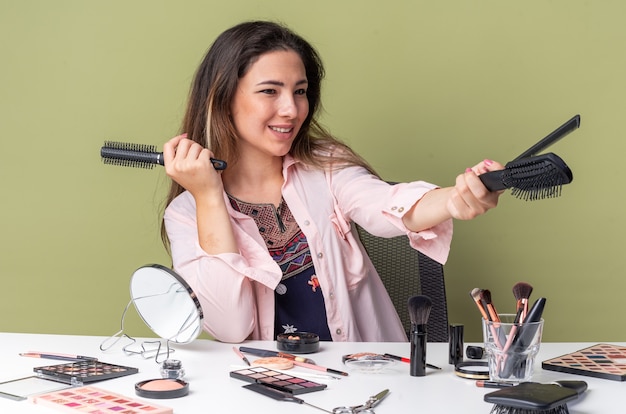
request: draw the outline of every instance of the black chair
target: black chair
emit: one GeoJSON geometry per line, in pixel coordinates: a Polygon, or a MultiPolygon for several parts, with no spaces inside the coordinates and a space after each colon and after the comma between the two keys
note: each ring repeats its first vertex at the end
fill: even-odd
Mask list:
{"type": "Polygon", "coordinates": [[[429,257],[411,247],[406,236],[387,238],[373,236],[356,224],[358,235],[383,282],[401,319],[407,333],[407,339],[411,323],[408,311],[408,298],[419,294],[427,296],[431,299],[432,305],[428,325],[428,342],[448,342],[448,318],[443,266],[429,257]]]}

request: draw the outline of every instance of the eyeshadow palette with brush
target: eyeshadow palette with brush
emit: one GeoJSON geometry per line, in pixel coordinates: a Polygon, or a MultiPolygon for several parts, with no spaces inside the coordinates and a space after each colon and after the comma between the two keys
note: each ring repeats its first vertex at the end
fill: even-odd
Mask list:
{"type": "Polygon", "coordinates": [[[292,394],[300,394],[323,390],[328,385],[318,383],[263,367],[257,366],[230,372],[230,376],[251,383],[259,383],[292,394]]]}
{"type": "Polygon", "coordinates": [[[91,386],[84,386],[65,390],[38,395],[33,398],[34,403],[52,408],[61,411],[71,413],[79,412],[88,413],[116,413],[137,414],[141,413],[160,414],[169,414],[173,413],[173,409],[168,407],[162,406],[128,397],[91,386]]]}
{"type": "Polygon", "coordinates": [[[618,381],[626,381],[626,347],[609,344],[598,344],[558,357],[543,361],[542,365],[542,369],[606,379],[618,381]]]}
{"type": "Polygon", "coordinates": [[[107,363],[95,360],[83,360],[69,363],[36,367],[33,370],[39,377],[76,386],[80,386],[84,384],[130,375],[138,372],[137,368],[107,363]]]}

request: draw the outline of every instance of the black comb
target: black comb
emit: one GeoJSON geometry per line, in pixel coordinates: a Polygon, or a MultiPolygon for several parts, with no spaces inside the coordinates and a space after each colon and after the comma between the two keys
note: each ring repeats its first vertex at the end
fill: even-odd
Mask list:
{"type": "Polygon", "coordinates": [[[489,191],[497,191],[512,188],[512,194],[518,198],[526,200],[533,200],[557,197],[561,195],[562,186],[569,183],[573,180],[572,172],[562,159],[552,152],[541,155],[515,160],[506,164],[505,169],[482,174],[478,176],[489,191]]]}
{"type": "MultiPolygon", "coordinates": [[[[155,145],[126,143],[110,141],[106,141],[100,152],[102,159],[105,164],[151,169],[156,165],[164,166],[163,153],[157,151],[155,145]]],[[[224,161],[211,158],[213,165],[216,170],[224,170],[228,164],[224,161]]]]}

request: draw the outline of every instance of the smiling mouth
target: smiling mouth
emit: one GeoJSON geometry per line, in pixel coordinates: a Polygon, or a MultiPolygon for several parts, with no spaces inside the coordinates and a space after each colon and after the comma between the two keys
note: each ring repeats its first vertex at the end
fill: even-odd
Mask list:
{"type": "Polygon", "coordinates": [[[270,126],[270,130],[271,129],[277,132],[284,133],[292,132],[293,128],[286,128],[274,127],[270,126]]]}

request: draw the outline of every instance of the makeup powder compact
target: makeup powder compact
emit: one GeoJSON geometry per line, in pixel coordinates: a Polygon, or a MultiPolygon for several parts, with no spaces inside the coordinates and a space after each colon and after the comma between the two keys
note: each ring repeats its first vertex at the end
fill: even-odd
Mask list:
{"type": "Polygon", "coordinates": [[[289,353],[297,354],[316,353],[319,349],[319,337],[316,333],[302,332],[295,332],[293,333],[277,335],[277,348],[282,351],[289,353]]]}
{"type": "Polygon", "coordinates": [[[179,379],[159,378],[157,379],[151,379],[139,382],[135,384],[135,391],[138,396],[147,398],[158,399],[167,399],[183,397],[187,395],[189,391],[189,385],[186,381],[179,379]]]}

